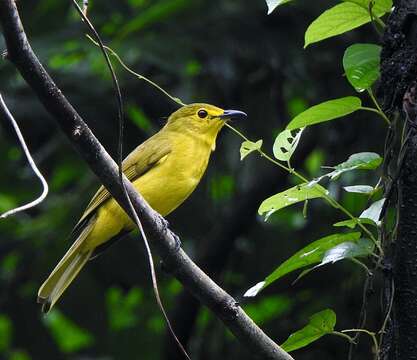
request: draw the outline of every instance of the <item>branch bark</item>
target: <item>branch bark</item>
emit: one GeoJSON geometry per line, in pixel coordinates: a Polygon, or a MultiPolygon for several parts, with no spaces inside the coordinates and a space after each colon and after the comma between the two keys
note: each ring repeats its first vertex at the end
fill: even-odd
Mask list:
{"type": "MultiPolygon", "coordinates": [[[[7,57],[16,67],[22,76],[34,91],[48,112],[52,115],[68,138],[103,184],[126,212],[133,218],[118,179],[118,169],[115,163],[53,81],[41,64],[32,49],[28,41],[14,0],[0,0],[0,21],[7,47],[7,57]]],[[[125,187],[137,214],[142,221],[145,231],[152,239],[157,251],[172,274],[204,304],[212,310],[241,342],[256,355],[263,359],[289,360],[294,359],[284,351],[261,330],[246,314],[232,297],[210,279],[186,254],[182,249],[176,250],[175,234],[168,229],[167,222],[149,206],[128,180],[124,178],[125,187]]]]}
{"type": "MultiPolygon", "coordinates": [[[[396,163],[394,176],[392,181],[398,190],[398,230],[393,244],[385,244],[386,252],[385,263],[388,271],[385,272],[385,307],[389,308],[393,289],[394,294],[393,310],[380,354],[382,359],[398,360],[409,359],[417,359],[417,217],[417,135],[416,131],[417,99],[416,87],[417,69],[417,0],[399,0],[395,5],[395,9],[390,18],[384,35],[383,48],[381,55],[381,83],[379,89],[384,101],[384,108],[389,113],[402,113],[405,130],[399,157],[390,163],[396,163]],[[392,278],[395,282],[392,290],[392,278]]],[[[385,156],[389,158],[393,153],[393,149],[385,156]]],[[[393,132],[401,130],[399,125],[393,132]]]]}

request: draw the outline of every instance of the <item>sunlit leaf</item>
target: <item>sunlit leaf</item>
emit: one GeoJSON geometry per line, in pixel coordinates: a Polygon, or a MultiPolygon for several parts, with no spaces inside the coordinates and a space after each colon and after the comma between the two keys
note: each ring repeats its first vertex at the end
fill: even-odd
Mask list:
{"type": "Polygon", "coordinates": [[[88,347],[93,344],[94,340],[93,336],[87,331],[77,325],[68,318],[64,316],[61,312],[55,309],[42,319],[61,351],[65,353],[72,353],[88,347]]]}
{"type": "Polygon", "coordinates": [[[333,167],[331,167],[335,170],[323,176],[328,176],[331,180],[335,180],[342,174],[349,171],[356,170],[373,170],[379,167],[383,160],[378,154],[370,152],[363,152],[361,153],[357,153],[349,156],[349,158],[344,162],[333,167]]]}
{"type": "Polygon", "coordinates": [[[266,0],[266,1],[268,8],[268,15],[270,14],[280,5],[290,2],[292,0],[266,0]]]}
{"type": "Polygon", "coordinates": [[[291,130],[321,123],[342,117],[352,113],[360,109],[362,105],[361,100],[357,97],[348,96],[346,97],[330,100],[311,107],[298,115],[287,125],[286,129],[291,130]]]}
{"type": "MultiPolygon", "coordinates": [[[[338,4],[324,12],[310,24],[305,34],[305,47],[311,44],[346,32],[361,26],[371,21],[371,17],[368,8],[357,3],[359,2],[345,2],[338,4]]],[[[387,0],[375,0],[375,4],[373,8],[373,16],[380,17],[389,11],[390,11],[391,7],[387,6],[387,0]]]]}
{"type": "Polygon", "coordinates": [[[380,57],[381,47],[374,44],[354,44],[347,48],[344,54],[343,61],[343,65],[347,79],[354,88],[360,92],[370,88],[380,75],[380,57]]]}
{"type": "Polygon", "coordinates": [[[326,309],[311,316],[308,325],[296,332],[290,335],[289,337],[281,346],[285,351],[290,352],[300,348],[304,347],[320,338],[325,335],[333,332],[336,324],[336,315],[332,309],[326,309]]]}
{"type": "Polygon", "coordinates": [[[328,193],[326,189],[319,185],[310,186],[309,184],[305,183],[298,185],[270,197],[263,201],[258,210],[259,215],[265,215],[267,219],[270,215],[279,210],[286,207],[305,200],[324,197],[328,193]]]}
{"type": "Polygon", "coordinates": [[[242,160],[247,156],[254,151],[261,149],[263,141],[264,140],[259,140],[255,142],[249,141],[245,141],[241,144],[240,153],[240,159],[242,160]]]}
{"type": "Polygon", "coordinates": [[[285,130],[278,134],[275,140],[273,147],[273,153],[276,158],[281,161],[289,161],[291,158],[297,147],[303,131],[305,129],[301,129],[298,131],[285,130]]]}
{"type": "Polygon", "coordinates": [[[363,238],[355,242],[346,242],[339,244],[332,248],[327,251],[324,255],[322,260],[320,264],[319,264],[314,267],[319,267],[330,263],[334,263],[341,260],[346,259],[360,257],[368,256],[373,253],[374,247],[374,243],[368,239],[363,238]]]}
{"type": "Polygon", "coordinates": [[[351,229],[353,229],[358,226],[358,222],[362,224],[373,225],[375,225],[373,221],[368,219],[355,218],[357,219],[353,220],[355,219],[350,219],[338,222],[334,224],[333,225],[333,226],[338,227],[347,227],[351,229]]]}
{"type": "Polygon", "coordinates": [[[366,185],[357,185],[353,186],[349,186],[343,187],[344,190],[351,193],[355,193],[362,194],[371,195],[376,189],[375,190],[372,186],[366,185]]]}
{"type": "Polygon", "coordinates": [[[381,224],[380,217],[380,215],[386,199],[384,198],[380,200],[373,203],[368,209],[364,210],[360,216],[360,218],[364,219],[368,219],[372,221],[378,226],[381,224]]]}
{"type": "Polygon", "coordinates": [[[320,263],[328,250],[339,244],[347,242],[355,242],[360,239],[361,233],[359,232],[355,232],[351,233],[339,233],[330,235],[313,242],[297,252],[287,260],[284,262],[261,282],[257,284],[246,292],[244,296],[249,297],[255,296],[263,289],[275,281],[287,274],[299,269],[312,265],[320,263]]]}

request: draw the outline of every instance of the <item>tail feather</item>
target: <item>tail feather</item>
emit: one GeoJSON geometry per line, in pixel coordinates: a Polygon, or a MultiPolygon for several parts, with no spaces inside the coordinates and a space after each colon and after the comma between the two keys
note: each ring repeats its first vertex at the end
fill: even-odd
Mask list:
{"type": "Polygon", "coordinates": [[[89,259],[94,249],[88,250],[83,249],[84,242],[91,230],[93,222],[90,222],[83,230],[77,239],[64,256],[38,291],[38,303],[43,303],[42,310],[45,314],[51,309],[66,289],[71,283],[89,259]]]}

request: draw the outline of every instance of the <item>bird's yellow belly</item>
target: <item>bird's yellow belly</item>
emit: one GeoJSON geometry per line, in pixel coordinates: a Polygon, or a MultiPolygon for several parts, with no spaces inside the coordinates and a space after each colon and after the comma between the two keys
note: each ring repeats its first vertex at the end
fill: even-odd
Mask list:
{"type": "MultiPolygon", "coordinates": [[[[167,162],[156,167],[145,174],[133,182],[134,186],[146,200],[152,208],[162,215],[166,216],[184,202],[197,186],[206,168],[207,162],[203,162],[200,166],[196,166],[192,167],[195,171],[189,172],[190,164],[184,164],[184,168],[177,163],[170,164],[168,159],[167,162]]],[[[98,209],[94,226],[90,234],[86,240],[86,247],[90,249],[94,248],[110,239],[118,234],[123,230],[131,231],[135,227],[133,223],[124,211],[112,197],[98,209]]]]}

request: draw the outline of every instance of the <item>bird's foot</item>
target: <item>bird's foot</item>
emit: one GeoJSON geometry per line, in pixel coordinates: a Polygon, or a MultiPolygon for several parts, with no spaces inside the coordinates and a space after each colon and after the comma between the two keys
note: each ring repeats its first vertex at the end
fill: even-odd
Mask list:
{"type": "Polygon", "coordinates": [[[181,246],[181,241],[179,237],[179,236],[172,232],[173,233],[171,233],[175,241],[175,249],[174,247],[175,252],[178,252],[180,250],[181,246]]]}

